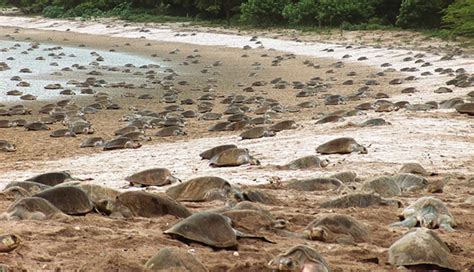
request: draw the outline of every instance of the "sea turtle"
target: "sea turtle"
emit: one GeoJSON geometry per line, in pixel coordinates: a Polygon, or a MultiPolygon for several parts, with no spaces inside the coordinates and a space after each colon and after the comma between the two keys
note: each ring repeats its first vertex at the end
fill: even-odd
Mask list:
{"type": "Polygon", "coordinates": [[[6,185],[5,189],[7,189],[13,187],[19,187],[24,189],[30,194],[35,194],[47,189],[51,188],[51,186],[36,182],[32,181],[20,181],[18,182],[12,182],[6,185]]]}
{"type": "Polygon", "coordinates": [[[292,161],[284,165],[278,166],[277,165],[277,169],[288,170],[308,169],[317,168],[324,168],[328,166],[329,162],[330,161],[326,159],[322,160],[318,158],[318,157],[314,155],[309,155],[311,156],[306,156],[292,161]]]}
{"type": "Polygon", "coordinates": [[[325,154],[348,154],[354,152],[358,152],[361,154],[367,154],[367,149],[363,146],[359,144],[352,138],[346,137],[341,138],[337,138],[323,144],[317,147],[316,150],[318,153],[325,154]]]}
{"type": "Polygon", "coordinates": [[[120,136],[126,134],[126,133],[135,132],[141,132],[141,131],[138,127],[134,126],[127,126],[125,127],[124,127],[115,131],[114,133],[116,136],[120,136]]]}
{"type": "Polygon", "coordinates": [[[198,242],[216,248],[233,248],[238,245],[236,231],[231,227],[231,219],[220,214],[209,212],[198,212],[182,220],[163,233],[168,234],[190,241],[198,242]]]}
{"type": "Polygon", "coordinates": [[[29,219],[40,220],[48,218],[54,218],[64,216],[61,210],[60,210],[48,201],[48,200],[38,197],[24,197],[11,204],[6,213],[8,219],[19,219],[17,220],[29,219]]]}
{"type": "Polygon", "coordinates": [[[444,203],[440,200],[431,196],[428,196],[420,198],[403,210],[403,211],[399,216],[403,221],[391,224],[392,227],[406,227],[411,228],[419,225],[422,227],[433,229],[438,227],[450,232],[454,231],[453,227],[457,226],[456,225],[454,218],[444,203]]]}
{"type": "Polygon", "coordinates": [[[120,193],[120,192],[111,188],[95,184],[89,183],[79,183],[73,185],[83,190],[87,195],[92,202],[93,202],[94,206],[99,207],[105,201],[114,201],[120,193]]]}
{"type": "Polygon", "coordinates": [[[54,186],[63,182],[68,181],[80,180],[82,179],[75,178],[70,175],[71,174],[66,171],[60,171],[56,172],[49,172],[37,175],[33,177],[26,179],[26,181],[31,181],[43,184],[50,186],[54,186]]]}
{"type": "Polygon", "coordinates": [[[358,181],[357,178],[357,173],[353,171],[345,171],[341,172],[331,175],[330,178],[334,178],[339,180],[343,183],[346,184],[358,181]]]}
{"type": "Polygon", "coordinates": [[[389,263],[397,267],[402,266],[410,270],[417,271],[458,271],[455,265],[455,260],[452,258],[450,249],[434,231],[424,228],[417,228],[408,232],[398,240],[390,246],[388,253],[389,257],[389,263]]]}
{"type": "Polygon", "coordinates": [[[218,167],[235,166],[239,166],[245,164],[260,165],[260,162],[252,156],[250,154],[248,149],[236,148],[232,148],[224,151],[218,154],[211,158],[209,162],[210,166],[218,167]]]}
{"type": "Polygon", "coordinates": [[[83,215],[88,213],[92,211],[94,207],[93,204],[86,193],[81,189],[74,186],[56,186],[51,188],[34,195],[36,197],[44,198],[50,202],[60,210],[65,213],[69,215],[83,215]]]}
{"type": "Polygon", "coordinates": [[[284,253],[279,255],[274,258],[268,263],[268,267],[274,271],[291,271],[298,272],[296,271],[309,272],[330,272],[330,269],[324,258],[322,257],[318,251],[308,246],[304,245],[298,245],[293,247],[284,253]]]}
{"type": "Polygon", "coordinates": [[[405,163],[401,168],[399,171],[399,173],[406,173],[417,174],[423,176],[427,176],[431,174],[426,170],[424,168],[421,164],[417,163],[405,163]]]}
{"type": "Polygon", "coordinates": [[[309,178],[311,179],[294,180],[289,182],[286,186],[286,188],[293,189],[299,191],[318,191],[335,190],[339,188],[344,185],[340,180],[332,178],[309,178]]]}
{"type": "Polygon", "coordinates": [[[153,139],[149,136],[147,136],[141,131],[137,132],[131,132],[123,134],[121,137],[128,138],[136,142],[141,141],[150,141],[153,139]]]}
{"type": "Polygon", "coordinates": [[[103,145],[103,150],[107,151],[110,150],[115,150],[120,149],[131,148],[135,149],[141,147],[142,145],[141,143],[137,143],[132,140],[128,138],[123,137],[119,137],[119,138],[114,139],[107,142],[103,145]]]}
{"type": "Polygon", "coordinates": [[[267,205],[281,205],[281,201],[277,198],[271,194],[262,190],[257,189],[253,188],[248,188],[246,189],[239,191],[241,192],[234,191],[234,197],[241,201],[245,201],[256,202],[261,203],[267,205]]]}
{"type": "Polygon", "coordinates": [[[2,196],[5,196],[5,199],[19,199],[25,197],[27,197],[31,195],[32,194],[25,189],[21,187],[17,186],[12,186],[8,188],[7,188],[0,192],[1,197],[2,196]]]}
{"type": "Polygon", "coordinates": [[[176,136],[187,135],[187,134],[183,129],[182,127],[178,126],[167,126],[169,127],[165,127],[156,132],[155,136],[160,137],[167,137],[176,136]]]}
{"type": "Polygon", "coordinates": [[[378,195],[370,193],[356,193],[342,196],[335,199],[323,202],[320,206],[322,208],[348,208],[353,207],[366,208],[371,206],[386,205],[393,205],[398,207],[402,206],[398,200],[385,199],[378,195]]]}
{"type": "Polygon", "coordinates": [[[3,234],[5,235],[0,235],[0,253],[7,253],[12,251],[17,248],[20,244],[20,238],[17,236],[13,234],[3,234]]]}
{"type": "Polygon", "coordinates": [[[250,139],[255,139],[265,137],[270,137],[275,136],[275,132],[264,127],[258,126],[260,127],[255,127],[241,133],[240,136],[243,139],[241,140],[250,139]]]}
{"type": "Polygon", "coordinates": [[[76,134],[72,131],[68,129],[59,129],[54,131],[53,130],[50,134],[50,137],[55,137],[53,138],[62,137],[76,137],[76,134]]]}
{"type": "Polygon", "coordinates": [[[372,118],[374,119],[370,119],[362,123],[360,126],[364,127],[381,126],[386,125],[390,125],[390,123],[386,121],[382,118],[372,118]]]}
{"type": "Polygon", "coordinates": [[[458,104],[455,108],[459,113],[464,114],[470,115],[474,115],[474,103],[464,103],[462,104],[458,104]]]}
{"type": "Polygon", "coordinates": [[[152,218],[150,217],[160,217],[166,215],[171,215],[182,218],[190,216],[191,212],[187,208],[164,193],[152,193],[141,191],[128,191],[118,195],[115,201],[108,203],[110,207],[107,207],[111,216],[117,217],[131,217],[135,216],[152,218]]]}
{"type": "Polygon", "coordinates": [[[428,186],[428,180],[423,177],[413,174],[406,173],[402,173],[395,176],[394,177],[395,181],[400,188],[402,192],[412,192],[424,189],[428,186]]]}
{"type": "Polygon", "coordinates": [[[205,176],[192,179],[185,182],[169,188],[166,192],[169,195],[173,198],[178,201],[189,201],[196,202],[205,201],[209,200],[210,194],[220,193],[225,197],[230,191],[231,193],[232,188],[229,182],[219,177],[209,176],[205,176]]]}
{"type": "Polygon", "coordinates": [[[150,186],[162,186],[174,183],[180,181],[178,178],[174,177],[168,169],[164,168],[154,168],[141,171],[125,178],[125,180],[130,182],[131,185],[150,186]]]}
{"type": "Polygon", "coordinates": [[[370,241],[369,232],[366,226],[357,220],[350,216],[342,214],[318,214],[318,217],[305,228],[305,233],[310,240],[318,240],[330,243],[352,244],[366,242],[370,241]]]}
{"type": "Polygon", "coordinates": [[[13,144],[12,144],[5,140],[0,140],[0,151],[3,152],[15,152],[16,150],[16,146],[13,144]]]}
{"type": "Polygon", "coordinates": [[[185,250],[173,247],[166,247],[159,250],[157,254],[153,256],[146,262],[145,267],[146,271],[171,271],[194,272],[207,272],[208,270],[203,264],[196,259],[192,254],[185,250]]]}
{"type": "Polygon", "coordinates": [[[211,158],[225,150],[233,148],[237,148],[237,146],[233,144],[226,144],[224,145],[220,145],[207,150],[199,154],[199,156],[203,159],[211,159],[211,158]]]}
{"type": "Polygon", "coordinates": [[[401,194],[401,190],[399,186],[394,178],[390,176],[382,176],[377,178],[376,178],[366,182],[362,185],[361,190],[365,192],[373,192],[378,194],[382,196],[383,197],[390,197],[397,196],[401,194]]]}
{"type": "Polygon", "coordinates": [[[81,148],[92,147],[101,147],[105,144],[105,140],[101,137],[92,137],[84,139],[80,145],[81,148]]]}
{"type": "Polygon", "coordinates": [[[275,132],[279,132],[285,130],[296,129],[298,126],[295,121],[291,120],[283,120],[285,121],[281,121],[269,127],[269,130],[271,130],[275,132]]]}
{"type": "Polygon", "coordinates": [[[236,209],[232,209],[219,213],[231,219],[232,225],[233,227],[246,232],[253,233],[257,233],[261,231],[270,229],[274,226],[275,222],[270,212],[266,210],[260,209],[245,209],[240,208],[236,209]]]}
{"type": "Polygon", "coordinates": [[[45,130],[49,130],[51,129],[42,122],[38,121],[36,121],[28,123],[24,126],[27,131],[38,131],[45,130]]]}
{"type": "Polygon", "coordinates": [[[16,127],[17,125],[17,123],[13,121],[7,120],[0,120],[0,128],[7,128],[16,127]]]}

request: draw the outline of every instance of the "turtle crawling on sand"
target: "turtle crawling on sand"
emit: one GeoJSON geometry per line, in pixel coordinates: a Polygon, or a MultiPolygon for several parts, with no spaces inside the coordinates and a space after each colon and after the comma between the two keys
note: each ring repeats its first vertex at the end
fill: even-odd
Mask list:
{"type": "Polygon", "coordinates": [[[178,178],[174,177],[168,169],[164,168],[151,168],[153,169],[148,169],[134,174],[125,178],[125,180],[130,182],[131,185],[152,186],[162,186],[174,183],[180,181],[178,178]]]}
{"type": "Polygon", "coordinates": [[[38,197],[45,199],[55,206],[60,210],[65,213],[71,215],[83,215],[91,212],[94,208],[93,204],[86,193],[81,189],[74,186],[56,186],[49,189],[43,191],[33,196],[38,197]]]}
{"type": "Polygon", "coordinates": [[[254,127],[241,133],[240,136],[243,139],[241,140],[250,139],[255,139],[265,137],[271,137],[276,135],[276,133],[274,131],[270,130],[265,127],[254,127]]]}
{"type": "Polygon", "coordinates": [[[260,165],[260,163],[255,157],[251,156],[248,149],[236,148],[231,148],[233,149],[228,149],[216,155],[210,159],[210,166],[219,167],[234,166],[238,166],[246,164],[256,165],[260,165]]]}
{"type": "Polygon", "coordinates": [[[9,143],[9,142],[4,140],[0,140],[0,152],[15,152],[16,150],[16,146],[13,144],[9,143]]]}
{"type": "Polygon", "coordinates": [[[146,271],[179,271],[206,272],[208,271],[203,264],[198,261],[192,254],[185,250],[178,248],[170,247],[166,247],[159,250],[157,254],[152,257],[147,261],[145,265],[146,271]]]}
{"type": "Polygon", "coordinates": [[[228,144],[224,145],[220,145],[207,150],[199,154],[202,159],[210,159],[216,155],[228,149],[235,148],[237,148],[237,146],[233,144],[228,144]]]}
{"type": "Polygon", "coordinates": [[[359,242],[366,242],[370,240],[369,231],[366,226],[350,216],[342,214],[324,214],[319,216],[305,228],[305,233],[310,240],[318,240],[330,243],[353,244],[359,242]]]}
{"type": "Polygon", "coordinates": [[[30,181],[50,186],[54,186],[64,182],[69,181],[79,180],[81,179],[73,178],[69,172],[65,171],[59,171],[57,172],[49,172],[41,174],[38,175],[27,179],[26,181],[30,181]]]}
{"type": "Polygon", "coordinates": [[[198,202],[212,200],[214,199],[208,199],[213,195],[220,194],[224,199],[227,194],[232,191],[232,187],[229,182],[219,177],[211,176],[205,176],[192,179],[185,182],[169,188],[166,192],[169,195],[173,198],[178,201],[183,201],[198,202]]]}
{"type": "Polygon", "coordinates": [[[357,143],[353,138],[347,137],[343,137],[341,138],[337,138],[327,142],[321,145],[316,148],[317,153],[326,154],[348,154],[354,152],[358,152],[361,154],[368,154],[367,148],[357,143]]]}
{"type": "Polygon", "coordinates": [[[329,272],[330,270],[329,266],[319,252],[312,248],[304,245],[300,245],[293,247],[286,252],[277,256],[272,260],[268,263],[268,267],[274,271],[289,271],[320,272],[329,272]]]}
{"type": "Polygon", "coordinates": [[[406,227],[411,228],[419,225],[422,227],[433,229],[438,227],[450,232],[454,231],[453,227],[457,226],[456,225],[454,218],[444,203],[435,197],[427,196],[419,199],[403,210],[399,218],[404,220],[390,225],[394,227],[406,227]]]}
{"type": "Polygon", "coordinates": [[[409,270],[420,271],[457,271],[452,259],[450,250],[447,246],[436,233],[429,229],[423,228],[418,228],[410,231],[389,247],[389,263],[395,266],[403,266],[409,270]]]}
{"type": "Polygon", "coordinates": [[[278,166],[277,165],[277,169],[288,170],[308,169],[315,168],[324,168],[329,164],[329,160],[326,159],[322,160],[318,158],[318,157],[314,155],[309,155],[311,156],[306,156],[292,161],[284,165],[278,166]]]}
{"type": "Polygon", "coordinates": [[[137,143],[132,140],[128,138],[123,137],[119,137],[119,138],[114,139],[105,143],[103,147],[103,151],[112,150],[122,149],[131,148],[135,149],[141,147],[142,145],[141,143],[137,143]]]}
{"type": "Polygon", "coordinates": [[[92,147],[101,147],[105,144],[105,140],[101,137],[91,137],[83,140],[80,146],[81,148],[92,147]]]}
{"type": "Polygon", "coordinates": [[[39,220],[48,218],[52,218],[57,216],[64,215],[62,212],[47,200],[39,197],[25,197],[15,202],[7,209],[6,214],[8,219],[30,219],[39,220]]]}

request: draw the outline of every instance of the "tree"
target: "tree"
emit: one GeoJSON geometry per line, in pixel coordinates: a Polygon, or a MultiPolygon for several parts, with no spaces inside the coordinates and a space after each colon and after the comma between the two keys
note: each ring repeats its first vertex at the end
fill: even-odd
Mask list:
{"type": "Polygon", "coordinates": [[[238,12],[241,4],[242,4],[242,0],[195,0],[195,4],[197,9],[204,11],[211,14],[218,15],[223,13],[226,19],[228,25],[230,25],[230,19],[232,14],[238,12]]]}
{"type": "Polygon", "coordinates": [[[400,9],[400,13],[397,19],[396,24],[403,28],[437,28],[441,25],[442,14],[443,10],[447,8],[454,0],[403,0],[400,9]]]}
{"type": "Polygon", "coordinates": [[[241,20],[247,23],[258,26],[267,26],[278,25],[286,22],[283,16],[283,10],[290,2],[290,0],[248,0],[248,2],[241,5],[241,20]]]}
{"type": "Polygon", "coordinates": [[[474,0],[457,0],[451,5],[447,8],[445,16],[442,19],[444,26],[450,29],[453,34],[474,37],[474,0]]]}

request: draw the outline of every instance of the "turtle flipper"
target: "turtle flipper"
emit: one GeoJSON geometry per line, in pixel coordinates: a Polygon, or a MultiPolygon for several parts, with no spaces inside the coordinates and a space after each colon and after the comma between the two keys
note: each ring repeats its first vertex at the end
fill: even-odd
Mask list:
{"type": "Polygon", "coordinates": [[[445,230],[449,232],[453,232],[455,231],[451,226],[449,222],[443,221],[445,222],[441,222],[440,224],[440,228],[445,230]]]}
{"type": "Polygon", "coordinates": [[[410,228],[415,227],[417,223],[417,219],[414,217],[410,217],[412,218],[407,218],[404,220],[403,221],[394,223],[389,226],[393,227],[405,227],[410,228]]]}

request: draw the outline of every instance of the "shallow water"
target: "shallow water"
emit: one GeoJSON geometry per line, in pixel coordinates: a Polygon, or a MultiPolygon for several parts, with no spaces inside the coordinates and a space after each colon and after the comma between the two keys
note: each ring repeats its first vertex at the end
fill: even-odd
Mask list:
{"type": "Polygon", "coordinates": [[[74,79],[79,81],[83,81],[88,77],[95,77],[109,81],[115,82],[124,81],[135,83],[138,78],[131,73],[124,74],[121,70],[125,69],[124,65],[129,64],[133,64],[137,70],[139,66],[151,64],[163,66],[159,63],[155,62],[143,57],[129,54],[81,48],[65,47],[58,47],[54,45],[46,44],[40,44],[38,48],[32,49],[32,43],[11,41],[0,41],[0,62],[6,62],[11,69],[0,72],[0,102],[16,102],[23,101],[17,96],[9,96],[5,94],[11,90],[18,90],[26,94],[30,94],[37,96],[37,100],[48,100],[60,96],[59,92],[66,88],[71,90],[80,96],[80,89],[72,85],[66,85],[67,81],[74,79]],[[20,76],[22,80],[30,83],[30,87],[20,87],[16,85],[20,82],[11,80],[12,76],[20,76]],[[48,90],[44,88],[47,84],[60,83],[64,89],[54,90],[48,90]],[[103,76],[86,75],[92,70],[96,70],[102,72],[103,76]],[[119,67],[121,71],[114,72],[107,71],[106,67],[119,67]],[[98,65],[93,65],[99,55],[104,58],[104,61],[98,62],[98,65]],[[79,70],[73,67],[74,64],[82,65],[87,69],[79,70]],[[32,73],[20,73],[19,71],[24,68],[29,68],[32,73]],[[60,71],[65,67],[70,67],[73,71],[60,71]],[[63,75],[50,75],[55,72],[61,72],[63,75]],[[44,60],[37,60],[38,56],[44,58],[44,60]],[[52,66],[51,63],[57,63],[57,66],[52,66]],[[91,52],[96,52],[96,54],[91,54],[91,52]]]}

